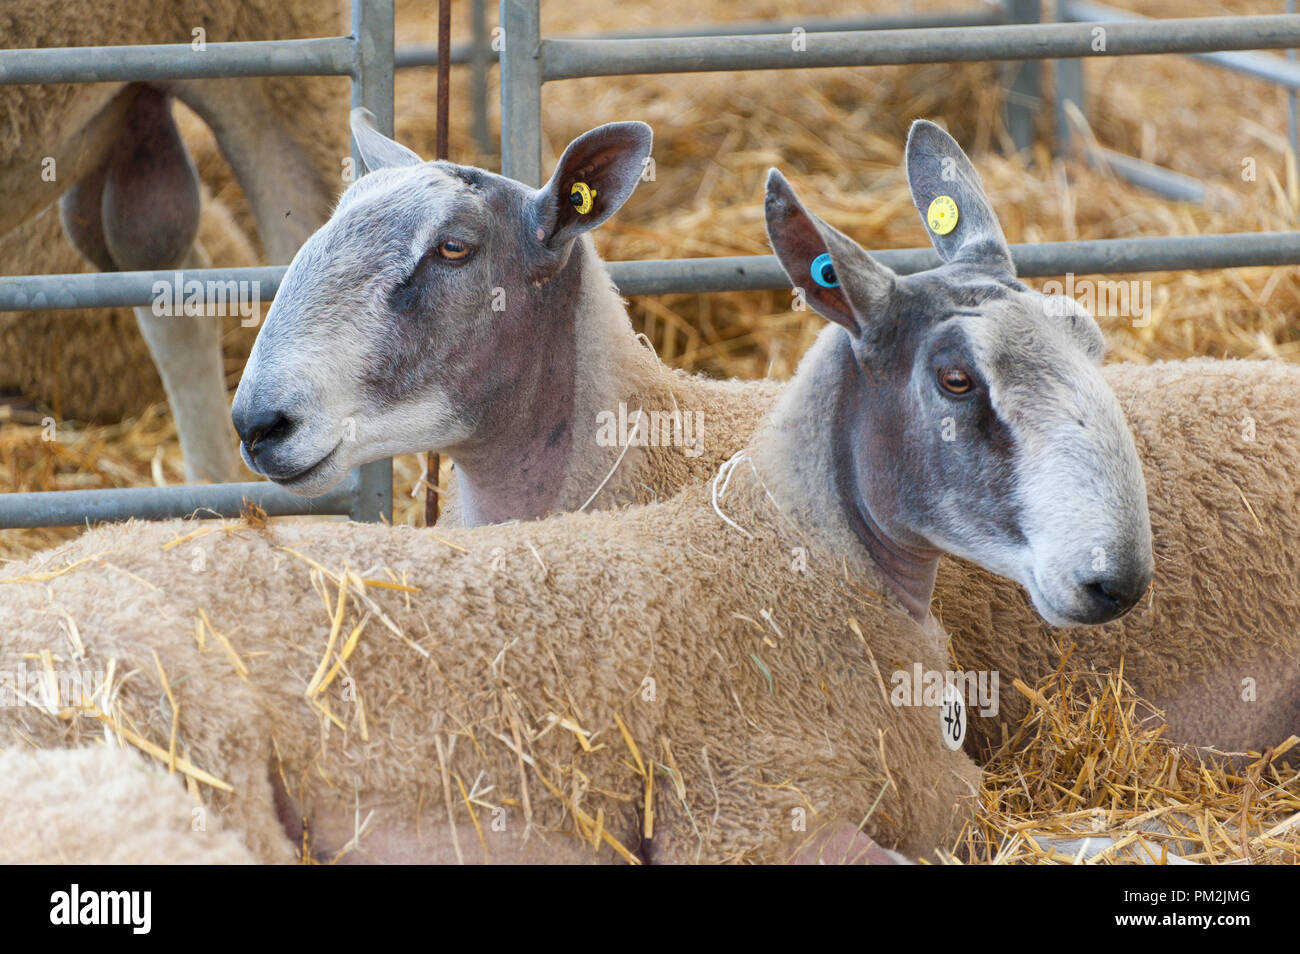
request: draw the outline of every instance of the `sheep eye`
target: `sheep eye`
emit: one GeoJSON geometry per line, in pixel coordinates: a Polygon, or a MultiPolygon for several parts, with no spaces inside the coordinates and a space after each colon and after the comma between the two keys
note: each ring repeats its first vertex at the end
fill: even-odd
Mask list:
{"type": "Polygon", "coordinates": [[[947,367],[939,369],[937,376],[940,387],[949,394],[960,395],[968,393],[974,386],[970,375],[959,368],[947,367]]]}
{"type": "Polygon", "coordinates": [[[456,240],[445,240],[436,247],[438,253],[444,260],[455,261],[465,259],[470,253],[469,247],[465,244],[456,240]]]}

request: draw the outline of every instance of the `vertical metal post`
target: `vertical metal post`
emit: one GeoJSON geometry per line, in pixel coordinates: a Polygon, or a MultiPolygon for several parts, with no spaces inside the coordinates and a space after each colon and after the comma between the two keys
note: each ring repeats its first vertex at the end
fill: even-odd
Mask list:
{"type": "Polygon", "coordinates": [[[473,132],[479,151],[484,154],[490,153],[493,147],[488,128],[488,98],[487,81],[491,49],[486,16],[486,0],[472,0],[470,9],[471,17],[471,84],[473,119],[473,132]]]}
{"type": "Polygon", "coordinates": [[[500,52],[502,174],[533,186],[542,185],[541,150],[541,85],[539,0],[500,0],[500,17],[504,47],[500,52]]]}
{"type": "MultiPolygon", "coordinates": [[[[1289,139],[1294,159],[1300,162],[1300,117],[1298,117],[1297,100],[1297,94],[1294,88],[1288,87],[1289,121],[1289,139]]],[[[1287,13],[1294,14],[1297,8],[1296,0],[1287,0],[1286,9],[1287,13]]],[[[1286,51],[1286,57],[1294,63],[1297,58],[1297,51],[1293,48],[1286,51]]]]}
{"type": "MultiPolygon", "coordinates": [[[[1041,80],[1042,64],[1037,59],[1008,63],[1006,69],[1010,78],[1006,94],[1006,125],[1017,150],[1031,149],[1034,142],[1035,117],[1042,104],[1041,80]]],[[[1039,23],[1041,18],[1040,0],[1003,0],[1008,23],[1039,23]]]]}
{"type": "MultiPolygon", "coordinates": [[[[1085,112],[1085,96],[1083,70],[1083,60],[1079,58],[1055,60],[1056,78],[1055,115],[1055,151],[1059,154],[1065,154],[1070,151],[1071,127],[1065,107],[1066,102],[1073,102],[1080,112],[1085,112]]],[[[1055,21],[1065,22],[1065,8],[1067,0],[1055,0],[1055,21]]]]}
{"type": "MultiPolygon", "coordinates": [[[[393,0],[352,0],[352,36],[356,44],[351,87],[352,107],[362,106],[374,113],[377,129],[390,137],[393,133],[394,27],[393,0]]],[[[357,495],[349,515],[352,520],[374,522],[392,520],[393,475],[391,458],[360,466],[357,475],[357,495]]],[[[352,151],[354,167],[361,170],[362,162],[354,143],[352,151]]]]}

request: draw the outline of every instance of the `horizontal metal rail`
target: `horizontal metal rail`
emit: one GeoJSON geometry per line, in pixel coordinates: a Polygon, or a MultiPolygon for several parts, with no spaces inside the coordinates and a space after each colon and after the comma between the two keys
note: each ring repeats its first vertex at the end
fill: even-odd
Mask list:
{"type": "MultiPolygon", "coordinates": [[[[173,295],[178,274],[183,282],[196,281],[226,285],[233,281],[255,287],[259,300],[272,298],[286,270],[286,266],[260,266],[256,267],[150,271],[55,274],[0,277],[0,311],[45,310],[146,306],[155,303],[159,283],[166,286],[168,295],[173,295]]],[[[237,304],[238,296],[232,298],[232,304],[237,304]]]]}
{"type": "Polygon", "coordinates": [[[860,31],[807,35],[799,50],[788,36],[689,37],[658,39],[542,39],[539,49],[542,82],[597,76],[641,74],[888,65],[999,60],[1028,60],[1300,47],[1300,14],[1087,23],[1054,23],[952,28],[860,31]],[[1094,28],[1105,28],[1105,50],[1095,50],[1094,28]]]}
{"type": "Polygon", "coordinates": [[[1194,178],[1129,155],[1084,141],[1080,147],[1085,158],[1092,166],[1112,173],[1137,186],[1175,200],[1197,203],[1204,202],[1207,192],[1206,184],[1194,178]]]}
{"type": "MultiPolygon", "coordinates": [[[[978,9],[941,13],[888,16],[820,17],[766,21],[740,21],[718,24],[706,24],[676,29],[644,30],[621,30],[593,34],[556,37],[568,39],[639,39],[778,34],[788,34],[797,28],[809,33],[926,28],[985,26],[1003,22],[1000,11],[994,8],[978,9]]],[[[437,46],[412,44],[398,47],[394,56],[397,69],[437,66],[437,46]]],[[[473,50],[472,44],[458,44],[451,48],[450,63],[459,65],[471,62],[473,50]]],[[[489,50],[490,62],[499,60],[499,52],[489,50]]]]}
{"type": "MultiPolygon", "coordinates": [[[[411,44],[397,47],[395,51],[394,66],[398,69],[430,67],[438,65],[437,46],[411,44]]],[[[456,44],[451,46],[449,60],[452,65],[461,65],[471,63],[473,56],[473,44],[456,44]]],[[[499,52],[489,49],[487,54],[489,62],[495,63],[499,58],[499,52]]]]}
{"type": "MultiPolygon", "coordinates": [[[[1192,58],[1233,71],[1249,75],[1293,89],[1300,89],[1300,65],[1277,56],[1252,52],[1234,52],[1189,53],[1192,58]]],[[[1163,22],[1089,0],[1065,0],[1058,9],[1061,19],[1078,22],[1131,22],[1136,21],[1163,22]]]]}
{"type": "MultiPolygon", "coordinates": [[[[1109,274],[1288,265],[1300,264],[1300,231],[1155,238],[1134,238],[1011,245],[1011,253],[1019,276],[1026,278],[1064,275],[1109,274]]],[[[790,288],[790,283],[774,255],[608,263],[608,270],[621,295],[628,296],[673,293],[697,293],[790,288]]],[[[873,250],[872,257],[903,275],[939,265],[938,256],[929,248],[873,250]]]]}
{"type": "Polygon", "coordinates": [[[358,493],[358,472],[354,470],[339,487],[325,495],[313,498],[298,497],[270,482],[125,488],[0,494],[0,530],[51,526],[70,526],[132,518],[151,519],[237,517],[248,503],[256,504],[270,516],[306,514],[315,515],[348,515],[354,507],[358,493]]]}
{"type": "MultiPolygon", "coordinates": [[[[1040,277],[1066,274],[1100,274],[1289,265],[1300,264],[1300,231],[1089,240],[1011,245],[1012,258],[1021,277],[1040,277]]],[[[789,288],[789,282],[773,255],[607,262],[607,268],[621,295],[629,296],[789,288]]],[[[68,309],[105,306],[132,307],[153,303],[155,282],[175,283],[177,271],[22,276],[0,279],[0,311],[68,309]]],[[[273,298],[286,268],[273,267],[186,270],[181,273],[186,281],[259,281],[262,300],[273,298]]],[[[904,275],[936,266],[939,260],[931,248],[873,250],[872,257],[904,275]]]]}
{"type": "Polygon", "coordinates": [[[157,81],[184,79],[305,75],[353,75],[356,43],[350,38],[329,38],[213,43],[198,51],[188,44],[140,45],[0,50],[0,85],[66,83],[157,81]]]}

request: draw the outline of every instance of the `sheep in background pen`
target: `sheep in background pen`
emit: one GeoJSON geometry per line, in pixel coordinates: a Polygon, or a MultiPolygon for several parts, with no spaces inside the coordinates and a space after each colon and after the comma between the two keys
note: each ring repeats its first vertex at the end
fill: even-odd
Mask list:
{"type": "MultiPolygon", "coordinates": [[[[3,86],[0,95],[0,233],[20,232],[7,240],[6,271],[44,272],[66,268],[49,219],[33,221],[58,198],[65,231],[81,255],[101,270],[160,269],[206,266],[208,257],[194,241],[200,220],[199,183],[171,114],[172,97],[188,104],[211,128],[251,206],[265,253],[273,264],[287,262],[304,239],[325,220],[339,188],[347,150],[343,138],[343,78],[285,77],[157,82],[3,86]]],[[[340,2],[159,3],[155,0],[115,0],[110,4],[80,0],[54,6],[35,0],[9,4],[0,20],[0,47],[73,46],[92,40],[100,45],[197,41],[195,30],[203,28],[203,42],[345,34],[340,2]]],[[[157,365],[179,430],[189,479],[232,480],[240,466],[227,416],[228,401],[221,359],[221,325],[218,319],[174,317],[143,307],[135,309],[138,324],[157,365]]],[[[5,316],[2,341],[8,356],[2,382],[75,417],[94,417],[117,405],[138,405],[137,394],[150,392],[147,377],[132,389],[119,381],[103,386],[93,372],[107,372],[129,347],[111,339],[124,331],[114,324],[58,327],[68,316],[5,316]],[[61,375],[60,337],[74,331],[87,332],[67,345],[69,357],[86,356],[73,375],[61,375]],[[93,393],[98,386],[120,395],[119,402],[106,401],[93,393]]]]}

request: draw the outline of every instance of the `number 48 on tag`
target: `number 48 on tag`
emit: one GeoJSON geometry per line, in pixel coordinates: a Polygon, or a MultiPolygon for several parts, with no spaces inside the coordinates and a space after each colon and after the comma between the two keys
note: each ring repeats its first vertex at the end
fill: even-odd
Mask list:
{"type": "Polygon", "coordinates": [[[951,682],[945,683],[940,710],[941,727],[945,743],[951,750],[958,750],[962,745],[966,731],[967,709],[961,693],[951,682]]]}

